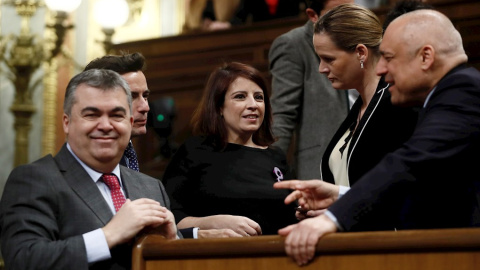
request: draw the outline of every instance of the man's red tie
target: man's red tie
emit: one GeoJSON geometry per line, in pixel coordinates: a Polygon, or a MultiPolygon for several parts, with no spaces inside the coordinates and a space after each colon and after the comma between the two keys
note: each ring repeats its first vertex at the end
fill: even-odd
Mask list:
{"type": "Polygon", "coordinates": [[[115,175],[111,174],[103,174],[102,177],[103,182],[109,187],[111,194],[111,195],[116,212],[118,212],[118,211],[125,202],[126,201],[125,197],[121,191],[120,189],[120,185],[118,179],[115,175]]]}

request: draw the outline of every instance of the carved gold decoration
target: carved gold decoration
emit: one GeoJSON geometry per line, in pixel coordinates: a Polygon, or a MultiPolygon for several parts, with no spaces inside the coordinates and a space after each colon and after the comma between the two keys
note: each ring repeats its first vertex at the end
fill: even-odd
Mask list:
{"type": "Polygon", "coordinates": [[[13,76],[12,80],[15,87],[15,96],[14,101],[10,109],[14,115],[14,128],[16,132],[14,166],[28,163],[28,150],[29,142],[28,138],[31,127],[31,116],[37,111],[32,100],[32,89],[30,83],[32,75],[40,66],[43,62],[51,60],[60,51],[60,46],[63,42],[65,31],[72,27],[63,24],[67,14],[64,12],[56,12],[55,23],[46,26],[54,30],[56,35],[42,41],[30,31],[30,22],[31,18],[39,7],[44,7],[43,2],[34,0],[11,0],[9,1],[4,1],[4,5],[10,5],[16,8],[16,12],[21,18],[21,28],[18,36],[11,35],[4,37],[0,37],[0,60],[5,62],[13,76]]]}
{"type": "Polygon", "coordinates": [[[58,67],[57,63],[57,59],[53,59],[49,62],[44,63],[44,68],[45,74],[44,79],[43,106],[43,110],[42,151],[42,155],[53,154],[55,153],[56,131],[57,107],[57,71],[58,67]]]}
{"type": "Polygon", "coordinates": [[[35,36],[30,33],[30,19],[40,5],[37,1],[6,1],[5,4],[15,5],[17,14],[21,16],[21,28],[19,36],[10,35],[2,39],[0,50],[2,59],[8,66],[14,77],[13,82],[16,90],[14,101],[10,109],[15,116],[14,127],[16,132],[14,166],[17,166],[28,162],[28,137],[31,126],[30,120],[32,115],[37,110],[33,104],[31,88],[29,86],[31,75],[36,71],[40,64],[43,54],[42,48],[37,41],[35,36]],[[9,43],[12,44],[11,50],[6,55],[6,48],[9,43]]]}

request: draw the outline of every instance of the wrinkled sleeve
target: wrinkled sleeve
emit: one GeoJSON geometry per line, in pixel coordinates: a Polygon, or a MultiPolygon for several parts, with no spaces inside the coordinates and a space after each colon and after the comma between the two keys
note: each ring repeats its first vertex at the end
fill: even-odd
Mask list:
{"type": "Polygon", "coordinates": [[[51,183],[61,177],[52,173],[52,167],[47,164],[41,164],[37,163],[18,167],[12,171],[7,181],[0,205],[1,243],[2,253],[6,265],[11,269],[88,269],[86,250],[82,234],[64,239],[59,239],[59,232],[57,211],[59,202],[54,188],[51,183]]]}
{"type": "Polygon", "coordinates": [[[269,67],[272,77],[272,92],[271,101],[273,116],[273,133],[279,140],[274,144],[287,153],[293,133],[297,124],[300,120],[301,109],[303,97],[304,85],[304,66],[301,61],[298,48],[295,48],[295,42],[286,35],[282,35],[273,42],[269,52],[269,67]]]}
{"type": "Polygon", "coordinates": [[[184,143],[177,151],[168,165],[162,180],[166,191],[170,200],[170,208],[175,217],[175,220],[177,224],[184,218],[190,215],[186,212],[184,203],[188,198],[190,192],[188,188],[189,179],[189,175],[191,164],[188,159],[188,153],[186,145],[184,143]]]}

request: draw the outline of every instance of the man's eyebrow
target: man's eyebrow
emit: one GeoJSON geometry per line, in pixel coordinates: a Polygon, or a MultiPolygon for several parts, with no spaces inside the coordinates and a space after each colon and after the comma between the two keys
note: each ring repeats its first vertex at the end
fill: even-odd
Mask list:
{"type": "Polygon", "coordinates": [[[394,54],[390,52],[382,50],[379,50],[380,54],[383,56],[387,55],[388,56],[393,56],[394,54]]]}
{"type": "Polygon", "coordinates": [[[82,114],[83,113],[87,111],[95,112],[99,112],[101,110],[97,109],[99,108],[93,107],[89,106],[91,107],[86,107],[81,110],[82,114]]]}
{"type": "Polygon", "coordinates": [[[112,111],[111,109],[111,112],[121,112],[126,113],[126,109],[124,107],[119,106],[115,107],[112,111]]]}
{"type": "MultiPolygon", "coordinates": [[[[98,108],[89,106],[91,107],[86,107],[80,111],[83,113],[88,112],[86,111],[93,112],[100,112],[100,110],[98,108]]],[[[126,109],[125,108],[121,106],[117,106],[110,111],[113,112],[122,112],[126,113],[126,109]]]]}
{"type": "MultiPolygon", "coordinates": [[[[150,95],[151,91],[152,90],[146,89],[147,90],[143,91],[142,96],[149,95],[150,95]]],[[[132,90],[131,92],[132,96],[135,95],[140,95],[140,91],[134,91],[132,90]]]]}

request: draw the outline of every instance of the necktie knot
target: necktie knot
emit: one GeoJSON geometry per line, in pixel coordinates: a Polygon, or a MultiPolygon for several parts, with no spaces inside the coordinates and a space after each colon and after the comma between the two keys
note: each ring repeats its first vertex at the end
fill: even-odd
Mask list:
{"type": "Polygon", "coordinates": [[[102,177],[103,182],[108,186],[110,190],[116,190],[120,189],[120,185],[117,178],[114,174],[103,174],[102,177]]]}
{"type": "Polygon", "coordinates": [[[103,182],[109,187],[113,203],[116,211],[118,212],[118,211],[125,202],[126,201],[125,197],[121,191],[119,182],[117,177],[113,174],[103,174],[102,177],[103,182]]]}

